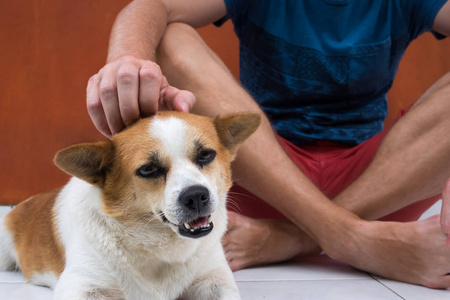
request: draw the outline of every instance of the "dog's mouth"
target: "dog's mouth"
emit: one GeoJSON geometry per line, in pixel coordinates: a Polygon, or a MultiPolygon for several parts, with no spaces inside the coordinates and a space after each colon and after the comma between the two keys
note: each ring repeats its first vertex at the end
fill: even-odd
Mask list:
{"type": "Polygon", "coordinates": [[[211,215],[206,216],[202,216],[198,218],[185,223],[175,224],[171,222],[167,219],[163,213],[161,213],[163,221],[177,227],[180,235],[191,238],[198,238],[203,237],[209,234],[213,229],[213,223],[211,220],[211,215]]]}

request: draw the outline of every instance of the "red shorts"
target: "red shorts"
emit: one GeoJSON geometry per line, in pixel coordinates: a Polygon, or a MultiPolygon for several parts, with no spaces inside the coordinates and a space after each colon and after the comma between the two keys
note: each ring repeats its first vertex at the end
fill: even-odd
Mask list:
{"type": "MultiPolygon", "coordinates": [[[[286,152],[297,166],[302,170],[307,177],[315,183],[326,196],[332,199],[353,182],[368,167],[381,143],[390,128],[390,126],[377,135],[359,145],[352,147],[329,142],[318,142],[298,147],[280,137],[278,137],[280,143],[286,152]]],[[[230,198],[232,202],[229,209],[254,218],[285,219],[285,217],[275,209],[259,198],[241,187],[235,184],[230,191],[230,198]]],[[[417,202],[389,215],[382,218],[379,220],[399,221],[404,222],[417,220],[430,207],[441,198],[441,194],[433,197],[417,202]]],[[[405,113],[403,111],[397,120],[405,113]]]]}

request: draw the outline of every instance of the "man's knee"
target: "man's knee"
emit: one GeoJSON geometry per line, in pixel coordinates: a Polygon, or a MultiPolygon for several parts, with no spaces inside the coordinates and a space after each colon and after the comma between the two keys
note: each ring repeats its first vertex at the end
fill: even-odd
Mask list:
{"type": "Polygon", "coordinates": [[[173,23],[169,24],[160,42],[157,52],[157,60],[159,64],[164,65],[169,64],[173,66],[178,66],[182,63],[186,63],[186,58],[189,57],[190,53],[195,53],[195,48],[202,46],[202,39],[194,28],[184,23],[173,23]]]}

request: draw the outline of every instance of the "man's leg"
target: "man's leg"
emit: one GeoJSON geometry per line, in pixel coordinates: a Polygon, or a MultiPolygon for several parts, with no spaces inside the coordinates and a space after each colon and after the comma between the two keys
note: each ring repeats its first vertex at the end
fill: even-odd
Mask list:
{"type": "MultiPolygon", "coordinates": [[[[376,222],[364,223],[364,228],[358,232],[357,236],[345,235],[348,229],[355,231],[353,215],[324,201],[324,196],[291,162],[278,144],[268,121],[264,119],[261,127],[241,149],[232,169],[240,184],[278,209],[303,229],[326,249],[331,249],[335,257],[342,258],[356,267],[395,279],[422,284],[427,284],[420,275],[422,269],[435,281],[430,286],[443,286],[449,284],[442,276],[443,269],[450,268],[450,253],[441,247],[443,234],[439,230],[439,222],[419,222],[411,225],[381,224],[376,222]],[[432,255],[423,256],[425,247],[432,255]],[[409,272],[412,262],[416,272],[409,272]]],[[[450,126],[445,116],[445,104],[441,93],[426,99],[403,118],[380,150],[369,171],[362,175],[355,186],[351,186],[338,197],[339,204],[354,210],[368,218],[376,218],[430,195],[439,193],[449,175],[448,165],[438,162],[449,161],[449,139],[446,134],[450,126]]],[[[193,91],[199,101],[195,112],[207,115],[239,111],[261,111],[245,91],[241,89],[220,61],[189,28],[175,24],[168,28],[159,53],[160,65],[172,85],[193,91]]]]}

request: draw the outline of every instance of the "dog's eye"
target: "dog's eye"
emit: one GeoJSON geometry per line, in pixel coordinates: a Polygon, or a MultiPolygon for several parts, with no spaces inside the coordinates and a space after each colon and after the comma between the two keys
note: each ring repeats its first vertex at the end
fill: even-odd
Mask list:
{"type": "Polygon", "coordinates": [[[142,165],[139,169],[137,169],[136,173],[139,177],[146,178],[155,178],[165,174],[165,173],[164,169],[156,165],[152,164],[142,165]]]}
{"type": "Polygon", "coordinates": [[[202,167],[212,162],[214,159],[216,155],[216,153],[214,150],[210,149],[206,149],[200,151],[196,159],[196,163],[201,167],[202,167]]]}

